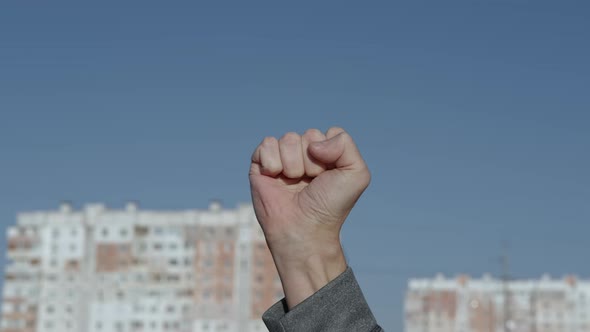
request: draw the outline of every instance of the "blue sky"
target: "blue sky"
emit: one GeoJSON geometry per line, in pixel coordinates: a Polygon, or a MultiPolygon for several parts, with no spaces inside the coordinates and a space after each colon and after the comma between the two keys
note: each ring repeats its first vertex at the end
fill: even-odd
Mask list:
{"type": "Polygon", "coordinates": [[[585,2],[476,0],[443,2],[406,1],[395,4],[383,2],[261,3],[125,2],[104,1],[87,5],[77,2],[1,3],[0,12],[0,229],[14,223],[17,211],[56,208],[60,200],[71,200],[77,205],[98,201],[120,208],[126,200],[138,200],[145,209],[205,208],[210,198],[221,198],[229,208],[249,200],[247,172],[250,153],[263,136],[337,125],[348,129],[356,139],[373,173],[373,182],[346,223],[343,239],[349,260],[380,323],[390,331],[401,329],[403,292],[407,278],[466,272],[477,275],[487,271],[498,275],[502,243],[506,241],[515,277],[536,277],[545,272],[558,276],[573,272],[590,279],[588,235],[590,231],[590,43],[590,7],[585,2]]]}

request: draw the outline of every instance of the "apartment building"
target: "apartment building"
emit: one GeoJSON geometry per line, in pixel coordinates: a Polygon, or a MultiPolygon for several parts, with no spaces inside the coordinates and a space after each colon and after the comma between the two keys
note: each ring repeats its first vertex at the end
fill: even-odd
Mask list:
{"type": "Polygon", "coordinates": [[[65,202],[57,210],[19,213],[16,226],[7,228],[7,254],[9,262],[5,270],[0,332],[157,332],[196,332],[267,331],[260,318],[264,310],[283,296],[280,281],[251,205],[241,205],[234,209],[224,209],[219,202],[212,202],[207,210],[158,211],[143,210],[135,203],[129,203],[122,209],[111,209],[101,204],[90,204],[77,211],[65,202]]]}
{"type": "Polygon", "coordinates": [[[590,332],[590,280],[581,280],[573,276],[556,279],[546,276],[533,280],[499,280],[486,275],[476,280],[464,275],[449,279],[439,275],[432,279],[413,279],[409,280],[405,301],[405,332],[590,332]]]}

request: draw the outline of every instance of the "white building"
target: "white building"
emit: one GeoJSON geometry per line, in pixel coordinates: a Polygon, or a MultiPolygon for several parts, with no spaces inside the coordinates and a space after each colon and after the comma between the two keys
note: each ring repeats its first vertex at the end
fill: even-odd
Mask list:
{"type": "Polygon", "coordinates": [[[6,269],[0,332],[110,332],[163,332],[266,331],[260,317],[263,311],[283,296],[276,270],[251,206],[242,205],[232,210],[224,209],[214,201],[207,210],[163,211],[140,210],[136,204],[130,203],[122,210],[109,209],[100,204],[91,204],[76,212],[69,204],[62,204],[59,210],[22,213],[18,215],[17,225],[7,230],[9,264],[6,269]]]}
{"type": "Polygon", "coordinates": [[[524,280],[504,281],[486,276],[480,279],[472,279],[468,276],[460,276],[456,278],[446,278],[440,275],[432,279],[413,279],[409,281],[405,302],[405,332],[590,332],[590,280],[580,280],[573,276],[567,276],[562,279],[552,279],[546,276],[536,280],[524,280]]]}

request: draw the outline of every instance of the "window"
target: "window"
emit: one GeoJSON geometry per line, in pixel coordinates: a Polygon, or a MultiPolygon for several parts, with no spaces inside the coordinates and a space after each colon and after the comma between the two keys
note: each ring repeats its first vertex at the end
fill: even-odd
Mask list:
{"type": "Polygon", "coordinates": [[[9,313],[15,311],[17,311],[17,306],[12,304],[8,302],[3,305],[2,310],[3,313],[9,313]]]}
{"type": "Polygon", "coordinates": [[[227,252],[231,252],[233,249],[234,248],[232,243],[225,243],[224,246],[224,250],[227,252]]]}
{"type": "Polygon", "coordinates": [[[103,228],[102,231],[102,236],[106,238],[107,236],[108,238],[109,230],[107,228],[103,228]]]}

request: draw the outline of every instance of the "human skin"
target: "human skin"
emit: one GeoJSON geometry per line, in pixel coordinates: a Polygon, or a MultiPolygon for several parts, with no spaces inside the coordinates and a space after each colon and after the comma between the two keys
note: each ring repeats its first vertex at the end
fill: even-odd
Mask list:
{"type": "Polygon", "coordinates": [[[316,129],[309,129],[302,135],[295,133],[287,133],[279,139],[266,136],[252,154],[249,176],[253,203],[256,215],[263,231],[281,280],[288,308],[291,309],[316,292],[346,270],[347,266],[340,240],[340,231],[345,220],[353,207],[370,182],[371,176],[367,166],[351,136],[343,128],[332,127],[325,134],[316,129]]]}

